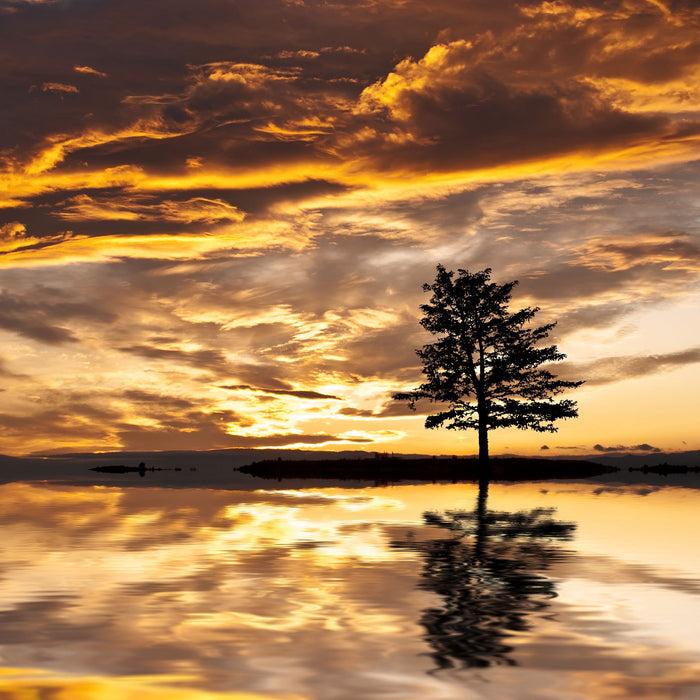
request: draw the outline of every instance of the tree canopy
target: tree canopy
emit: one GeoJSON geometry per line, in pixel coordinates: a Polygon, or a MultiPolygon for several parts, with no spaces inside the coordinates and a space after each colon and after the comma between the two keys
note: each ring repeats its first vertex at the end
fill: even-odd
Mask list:
{"type": "Polygon", "coordinates": [[[511,313],[509,306],[512,290],[519,282],[513,281],[500,285],[490,281],[492,269],[488,268],[474,273],[459,268],[457,275],[438,264],[435,282],[423,285],[423,291],[432,292],[430,302],[420,307],[423,313],[421,325],[438,339],[416,351],[422,361],[426,381],[415,390],[394,394],[395,399],[408,401],[412,409],[420,398],[439,404],[441,409],[426,418],[425,428],[474,429],[479,430],[479,455],[482,463],[488,462],[488,431],[496,428],[513,427],[544,432],[556,432],[554,421],[577,416],[576,403],[569,399],[553,399],[559,394],[579,386],[584,382],[560,380],[544,366],[566,358],[554,345],[541,345],[556,323],[532,327],[528,325],[540,308],[526,307],[511,313]]]}

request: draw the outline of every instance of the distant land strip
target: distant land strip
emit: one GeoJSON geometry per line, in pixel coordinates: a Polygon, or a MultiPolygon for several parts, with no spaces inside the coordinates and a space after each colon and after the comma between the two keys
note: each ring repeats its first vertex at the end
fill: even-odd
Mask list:
{"type": "MultiPolygon", "coordinates": [[[[269,479],[289,479],[322,478],[348,480],[365,480],[377,482],[418,481],[475,481],[480,479],[478,459],[472,458],[442,458],[432,457],[407,459],[390,456],[383,456],[376,458],[364,458],[313,460],[264,460],[240,467],[238,471],[257,477],[269,479]]],[[[490,478],[494,480],[513,481],[529,481],[559,479],[578,479],[598,476],[618,471],[616,467],[604,465],[589,461],[515,457],[499,458],[490,459],[490,478]]]]}

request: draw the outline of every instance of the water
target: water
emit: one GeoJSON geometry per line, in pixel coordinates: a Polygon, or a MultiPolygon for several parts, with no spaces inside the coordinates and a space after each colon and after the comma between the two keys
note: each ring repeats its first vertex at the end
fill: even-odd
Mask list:
{"type": "Polygon", "coordinates": [[[4,700],[49,699],[54,700],[234,700],[457,699],[700,698],[700,555],[698,550],[700,491],[689,488],[599,485],[592,483],[491,484],[486,501],[472,484],[342,488],[232,490],[144,486],[64,485],[14,482],[0,485],[0,696],[4,700]]]}

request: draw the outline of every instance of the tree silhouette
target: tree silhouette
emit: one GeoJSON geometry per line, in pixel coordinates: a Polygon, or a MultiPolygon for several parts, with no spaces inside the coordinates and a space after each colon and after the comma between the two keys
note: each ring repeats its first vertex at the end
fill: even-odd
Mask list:
{"type": "Polygon", "coordinates": [[[516,280],[500,285],[490,282],[491,268],[474,273],[459,268],[457,277],[438,264],[435,283],[423,285],[424,291],[432,291],[431,302],[420,307],[423,313],[421,325],[439,338],[416,352],[422,360],[426,381],[413,391],[396,393],[393,398],[408,401],[412,409],[420,398],[441,404],[443,409],[426,418],[425,428],[477,429],[479,436],[479,461],[485,471],[488,464],[488,430],[509,427],[555,433],[554,420],[577,416],[576,402],[566,399],[555,401],[555,396],[584,383],[560,380],[541,365],[565,359],[555,345],[541,346],[541,342],[556,324],[552,323],[532,328],[526,326],[540,309],[528,307],[512,312],[507,309],[516,280]]]}
{"type": "Polygon", "coordinates": [[[433,650],[431,655],[438,669],[452,668],[457,665],[464,667],[486,667],[496,663],[516,665],[510,654],[513,649],[506,641],[511,634],[529,629],[528,617],[548,606],[548,600],[556,596],[556,582],[539,573],[568,554],[552,542],[571,538],[576,525],[557,521],[552,518],[555,509],[538,509],[516,513],[487,511],[487,488],[481,485],[477,507],[472,511],[448,511],[444,514],[424,513],[425,524],[444,528],[456,534],[453,538],[442,538],[421,542],[410,540],[393,543],[396,547],[417,549],[424,557],[421,587],[436,593],[443,599],[442,605],[425,609],[419,621],[425,629],[425,638],[433,650]]]}

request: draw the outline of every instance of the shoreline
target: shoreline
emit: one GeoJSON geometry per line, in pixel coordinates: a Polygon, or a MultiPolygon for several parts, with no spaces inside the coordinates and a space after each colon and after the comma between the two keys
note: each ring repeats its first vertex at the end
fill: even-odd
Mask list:
{"type": "MultiPolygon", "coordinates": [[[[40,482],[69,485],[122,486],[155,486],[171,488],[214,488],[249,490],[263,487],[263,481],[285,482],[287,488],[339,485],[357,487],[406,483],[479,482],[478,459],[473,456],[368,453],[358,451],[328,452],[297,450],[214,450],[200,452],[192,451],[82,453],[26,457],[0,456],[0,484],[15,482],[40,482]]],[[[591,455],[586,459],[566,457],[499,455],[491,457],[490,481],[599,481],[603,483],[670,485],[700,488],[700,451],[685,453],[630,456],[591,455]]]]}

